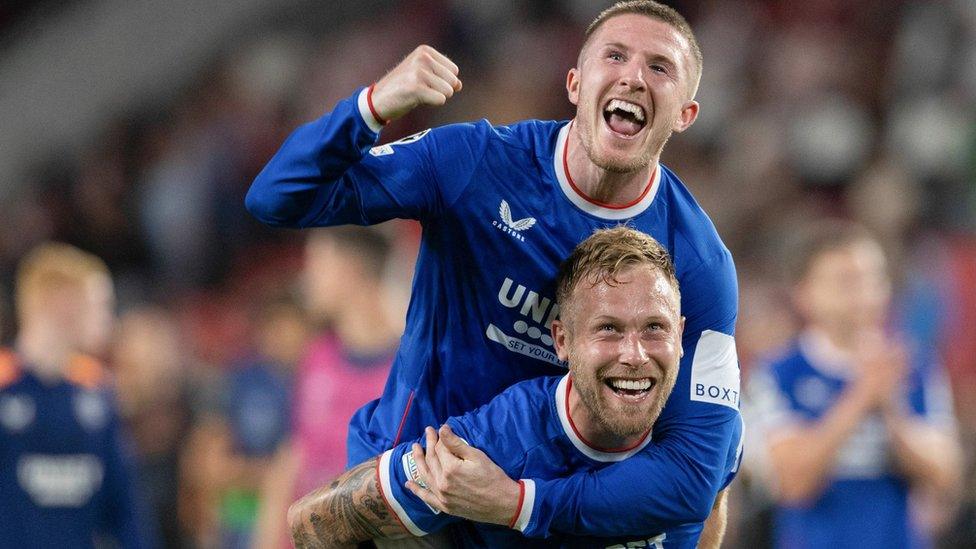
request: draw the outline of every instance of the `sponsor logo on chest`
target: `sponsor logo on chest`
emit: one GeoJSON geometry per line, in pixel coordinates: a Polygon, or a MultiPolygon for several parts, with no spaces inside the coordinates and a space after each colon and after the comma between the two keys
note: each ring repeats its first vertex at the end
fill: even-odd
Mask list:
{"type": "Polygon", "coordinates": [[[500,204],[499,211],[499,220],[492,220],[492,226],[499,230],[508,234],[517,240],[524,242],[525,238],[521,233],[526,231],[536,224],[536,219],[532,217],[527,217],[516,220],[513,219],[511,208],[507,201],[503,199],[500,204]]]}
{"type": "Polygon", "coordinates": [[[500,326],[490,322],[486,329],[486,335],[489,339],[506,347],[509,351],[540,360],[559,366],[566,367],[566,363],[558,359],[552,348],[553,342],[550,330],[552,322],[558,314],[559,308],[552,298],[541,295],[538,291],[533,290],[506,277],[500,286],[497,296],[499,303],[506,308],[518,311],[518,317],[513,321],[499,322],[500,326]]]}
{"type": "Polygon", "coordinates": [[[17,465],[17,476],[20,486],[31,498],[36,505],[43,507],[80,507],[87,504],[101,485],[104,473],[102,462],[95,455],[87,454],[66,455],[28,454],[21,457],[17,465]]]}

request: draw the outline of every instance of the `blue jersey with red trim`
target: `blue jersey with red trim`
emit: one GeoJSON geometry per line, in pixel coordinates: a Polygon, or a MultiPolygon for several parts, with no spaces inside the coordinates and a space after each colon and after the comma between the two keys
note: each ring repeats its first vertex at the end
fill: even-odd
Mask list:
{"type": "Polygon", "coordinates": [[[26,370],[17,369],[13,376],[9,363],[0,366],[6,373],[6,382],[0,380],[0,547],[94,548],[98,540],[112,539],[119,547],[132,548],[152,546],[145,517],[139,513],[141,501],[137,498],[130,455],[123,447],[120,424],[112,397],[105,386],[75,383],[67,380],[45,381],[26,370]]]}
{"type": "Polygon", "coordinates": [[[704,519],[722,482],[725,456],[737,442],[739,375],[733,337],[737,308],[737,285],[732,259],[709,220],[677,177],[664,166],[657,166],[644,194],[632,204],[616,208],[593,203],[575,189],[564,162],[569,122],[529,121],[497,128],[484,121],[438,127],[386,145],[374,146],[380,127],[368,111],[364,89],[321,118],[296,129],[255,180],[247,196],[247,208],[262,221],[275,226],[304,227],[344,224],[374,224],[393,218],[419,219],[423,232],[404,335],[383,395],[356,413],[349,430],[350,463],[360,462],[421,434],[424,427],[479,407],[516,381],[565,372],[552,347],[549,326],[558,313],[553,285],[558,265],[578,243],[598,229],[625,223],[658,239],[672,255],[682,290],[682,312],[687,318],[683,342],[684,353],[676,387],[658,423],[653,443],[633,458],[591,474],[536,482],[537,504],[525,533],[542,537],[550,531],[592,535],[666,527],[704,519]],[[619,498],[636,484],[648,489],[626,501],[619,498]]]}
{"type": "MultiPolygon", "coordinates": [[[[599,470],[611,464],[625,460],[641,452],[651,439],[647,435],[637,444],[627,449],[608,451],[592,447],[577,431],[569,411],[568,401],[572,378],[567,376],[539,378],[514,385],[482,407],[465,415],[447,420],[456,434],[473,446],[483,451],[511,477],[522,479],[523,497],[511,528],[458,521],[455,517],[435,512],[403,486],[408,479],[418,480],[409,443],[404,443],[380,455],[378,473],[382,496],[401,522],[412,534],[420,536],[452,524],[451,534],[456,545],[460,547],[623,547],[695,548],[702,528],[702,522],[680,525],[666,530],[598,537],[554,535],[544,540],[525,537],[518,532],[528,524],[534,503],[535,479],[548,479],[599,470]]],[[[732,480],[739,463],[738,446],[726,456],[724,486],[732,480]]],[[[639,492],[648,488],[643,484],[635,484],[629,491],[639,492]]]]}

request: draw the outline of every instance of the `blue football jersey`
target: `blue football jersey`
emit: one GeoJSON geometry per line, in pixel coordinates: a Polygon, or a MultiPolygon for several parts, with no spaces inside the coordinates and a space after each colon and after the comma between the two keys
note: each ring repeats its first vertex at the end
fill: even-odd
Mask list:
{"type": "MultiPolygon", "coordinates": [[[[521,479],[525,495],[514,519],[515,529],[521,529],[531,516],[535,483],[531,478],[548,479],[597,470],[637,455],[650,441],[649,434],[631,448],[609,451],[593,447],[578,433],[569,413],[568,399],[572,378],[566,375],[529,380],[512,386],[484,406],[465,415],[447,420],[457,435],[473,446],[483,451],[512,478],[521,479]]],[[[499,526],[461,522],[455,517],[434,511],[403,486],[408,479],[418,480],[409,442],[401,444],[381,454],[378,465],[378,476],[382,496],[404,526],[414,535],[421,536],[453,523],[452,536],[459,547],[615,547],[695,548],[703,523],[691,523],[670,528],[665,531],[621,532],[615,536],[596,537],[555,535],[546,539],[526,538],[515,530],[499,526]]],[[[726,456],[724,485],[731,481],[738,467],[739,455],[735,449],[726,456]]],[[[636,493],[647,488],[641,484],[634,484],[629,490],[636,493]]]]}
{"type": "Polygon", "coordinates": [[[120,439],[120,427],[113,400],[106,387],[61,380],[48,383],[16,365],[6,356],[0,366],[0,547],[95,548],[96,539],[112,539],[120,548],[150,547],[145,517],[139,513],[141,501],[136,497],[132,465],[120,439]]]}
{"type": "Polygon", "coordinates": [[[500,128],[483,121],[430,129],[387,145],[375,146],[380,127],[368,112],[364,89],[321,118],[296,129],[254,181],[245,201],[250,212],[273,226],[299,227],[379,223],[395,217],[420,220],[423,232],[404,333],[384,394],[358,412],[349,426],[350,463],[360,462],[421,434],[424,427],[473,410],[518,381],[566,372],[553,350],[549,326],[558,313],[553,289],[557,266],[592,231],[625,223],[654,237],[667,248],[674,261],[681,288],[682,312],[687,319],[683,339],[684,354],[676,387],[658,423],[653,443],[635,457],[593,474],[536,482],[534,512],[524,532],[542,537],[550,531],[592,535],[637,531],[685,523],[706,516],[723,478],[723,466],[738,424],[739,374],[733,336],[737,310],[737,284],[732,258],[709,220],[677,177],[663,165],[657,165],[643,195],[629,205],[613,206],[594,202],[577,190],[564,163],[569,122],[528,121],[500,128]],[[637,483],[647,489],[633,500],[621,501],[618,495],[637,483]]]}
{"type": "Polygon", "coordinates": [[[292,422],[290,408],[291,390],[282,367],[265,357],[251,356],[232,367],[225,382],[227,389],[225,411],[234,442],[235,450],[248,457],[271,457],[290,432],[292,422]]]}
{"type": "MultiPolygon", "coordinates": [[[[839,450],[825,490],[813,501],[803,505],[780,506],[776,510],[774,536],[778,547],[849,547],[863,549],[878,547],[927,547],[913,523],[908,501],[908,483],[891,462],[889,442],[882,418],[876,413],[866,417],[839,450]]],[[[840,357],[830,351],[824,337],[812,332],[806,332],[775,358],[760,367],[749,379],[751,433],[765,437],[776,436],[776,430],[818,421],[833,407],[850,381],[850,366],[840,357]]],[[[954,423],[950,393],[940,367],[930,354],[915,353],[911,361],[911,370],[906,379],[903,408],[919,418],[951,429],[954,423]]]]}

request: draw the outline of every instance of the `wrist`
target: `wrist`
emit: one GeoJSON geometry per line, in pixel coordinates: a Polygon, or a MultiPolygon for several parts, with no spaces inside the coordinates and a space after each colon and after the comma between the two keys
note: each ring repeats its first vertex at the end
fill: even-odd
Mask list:
{"type": "Polygon", "coordinates": [[[504,524],[513,529],[524,532],[529,524],[535,504],[536,489],[534,480],[528,479],[521,479],[516,483],[518,488],[516,504],[508,517],[508,522],[504,524]]]}
{"type": "Polygon", "coordinates": [[[369,110],[374,119],[382,126],[389,124],[390,120],[382,115],[377,109],[373,99],[376,83],[372,83],[368,88],[366,94],[366,102],[369,110]]]}
{"type": "Polygon", "coordinates": [[[375,108],[370,106],[373,100],[372,95],[372,86],[363,89],[357,94],[356,101],[357,107],[360,117],[368,128],[372,133],[379,134],[383,129],[385,120],[381,121],[372,113],[375,108]]]}
{"type": "Polygon", "coordinates": [[[516,505],[513,511],[509,513],[510,518],[506,524],[508,528],[514,528],[518,520],[524,504],[525,492],[525,483],[520,479],[517,483],[517,496],[516,505]]]}

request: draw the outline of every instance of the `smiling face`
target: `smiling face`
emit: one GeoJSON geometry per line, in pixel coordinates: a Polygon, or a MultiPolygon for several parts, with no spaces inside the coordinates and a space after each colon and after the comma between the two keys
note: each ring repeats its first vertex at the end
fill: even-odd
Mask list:
{"type": "Polygon", "coordinates": [[[883,327],[891,295],[891,285],[883,250],[876,242],[866,239],[861,239],[821,251],[810,263],[806,274],[795,289],[795,298],[798,306],[808,322],[830,333],[855,334],[883,327]]]}
{"type": "Polygon", "coordinates": [[[693,123],[698,114],[698,104],[692,99],[700,70],[696,65],[688,39],[667,23],[644,15],[625,13],[606,20],[588,39],[581,52],[577,68],[571,69],[567,78],[567,89],[570,101],[577,106],[575,125],[584,149],[592,162],[601,168],[612,172],[625,173],[641,170],[657,159],[671,133],[683,131],[693,123]]]}
{"type": "Polygon", "coordinates": [[[615,276],[617,282],[590,278],[580,280],[562,310],[561,319],[553,322],[552,328],[557,356],[568,361],[573,383],[572,388],[583,405],[572,413],[577,424],[591,426],[593,439],[620,441],[645,434],[657,418],[675,384],[681,352],[681,337],[684,321],[680,316],[680,299],[675,287],[660,269],[648,264],[639,264],[622,268],[615,276]]]}

